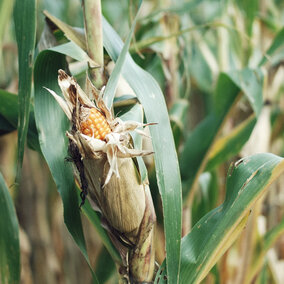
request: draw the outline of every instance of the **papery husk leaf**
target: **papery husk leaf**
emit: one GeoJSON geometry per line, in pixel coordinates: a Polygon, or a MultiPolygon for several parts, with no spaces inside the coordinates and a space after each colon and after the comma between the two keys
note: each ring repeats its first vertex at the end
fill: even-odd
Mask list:
{"type": "MultiPolygon", "coordinates": [[[[132,236],[136,236],[144,214],[145,208],[145,194],[143,185],[139,183],[139,179],[137,171],[131,158],[118,158],[117,161],[120,177],[112,176],[109,182],[102,190],[102,210],[112,226],[119,231],[128,235],[128,237],[132,236]]],[[[109,171],[109,166],[106,162],[104,170],[104,177],[109,171]]]]}

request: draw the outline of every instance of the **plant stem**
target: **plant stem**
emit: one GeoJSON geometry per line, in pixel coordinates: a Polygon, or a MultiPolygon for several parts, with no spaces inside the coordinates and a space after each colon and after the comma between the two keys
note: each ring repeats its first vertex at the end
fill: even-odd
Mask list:
{"type": "Polygon", "coordinates": [[[83,5],[84,19],[86,37],[87,51],[90,58],[101,67],[95,68],[89,65],[89,73],[92,81],[95,86],[99,89],[104,85],[104,68],[103,45],[103,38],[102,25],[101,0],[82,0],[83,5]]]}

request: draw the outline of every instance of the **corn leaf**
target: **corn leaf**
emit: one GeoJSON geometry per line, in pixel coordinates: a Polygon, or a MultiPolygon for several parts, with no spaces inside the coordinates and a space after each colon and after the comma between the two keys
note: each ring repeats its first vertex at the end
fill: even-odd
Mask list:
{"type": "Polygon", "coordinates": [[[132,37],[134,32],[134,28],[135,28],[138,16],[139,10],[138,11],[134,20],[132,24],[131,29],[129,33],[125,43],[118,58],[117,59],[114,69],[111,74],[106,86],[104,93],[104,97],[103,98],[108,109],[110,109],[113,103],[113,101],[117,87],[118,83],[123,67],[125,63],[126,55],[127,55],[131,40],[132,37]]]}
{"type": "Polygon", "coordinates": [[[284,28],[282,28],[277,34],[274,39],[272,43],[268,49],[266,53],[263,57],[259,64],[259,66],[261,66],[265,64],[268,60],[272,65],[275,65],[283,60],[284,54],[284,28]]]}
{"type": "Polygon", "coordinates": [[[19,181],[20,177],[20,173],[22,165],[26,138],[28,129],[29,116],[32,78],[33,60],[35,43],[36,29],[36,0],[16,0],[14,10],[14,16],[16,36],[18,48],[19,79],[18,103],[19,107],[18,126],[18,152],[17,175],[16,180],[19,181]]]}
{"type": "Polygon", "coordinates": [[[86,52],[79,47],[76,43],[72,42],[69,42],[67,43],[53,47],[48,50],[51,50],[69,56],[74,59],[81,62],[87,62],[93,67],[98,67],[87,54],[86,52]]]}
{"type": "Polygon", "coordinates": [[[19,229],[18,222],[13,202],[8,189],[3,178],[2,174],[0,173],[0,233],[0,282],[9,284],[20,283],[20,260],[19,229]]]}
{"type": "Polygon", "coordinates": [[[246,97],[249,101],[257,117],[260,113],[262,108],[263,102],[262,98],[263,78],[263,74],[261,70],[257,69],[253,70],[248,68],[245,68],[239,71],[232,71],[227,74],[231,77],[230,78],[235,84],[237,86],[240,88],[246,97]]]}
{"type": "MultiPolygon", "coordinates": [[[[1,120],[0,123],[0,131],[5,130],[5,126],[9,132],[13,131],[17,129],[18,115],[18,96],[16,95],[0,89],[0,102],[1,100],[0,109],[1,120]]],[[[35,123],[34,112],[33,105],[30,105],[29,122],[28,126],[27,141],[29,147],[40,152],[40,148],[38,139],[38,135],[35,123]]]]}
{"type": "MultiPolygon", "coordinates": [[[[96,229],[96,230],[109,254],[116,263],[120,263],[121,262],[121,258],[118,252],[111,241],[110,241],[107,233],[103,228],[101,225],[101,220],[100,215],[96,212],[94,211],[89,202],[86,198],[84,206],[82,206],[82,210],[88,219],[93,225],[96,229]]],[[[78,196],[79,199],[79,190],[77,190],[78,196]]],[[[108,266],[106,266],[106,269],[108,269],[108,266]]]]}
{"type": "Polygon", "coordinates": [[[249,138],[256,123],[256,118],[253,116],[251,116],[235,128],[227,135],[218,139],[214,144],[210,152],[207,165],[205,171],[209,171],[218,165],[227,160],[231,157],[239,153],[243,146],[249,138]]]}
{"type": "MultiPolygon", "coordinates": [[[[227,192],[224,203],[210,212],[197,222],[190,233],[182,239],[182,249],[180,279],[180,283],[199,283],[208,273],[213,266],[239,235],[246,224],[246,220],[250,210],[256,201],[265,194],[269,185],[284,171],[284,160],[280,157],[267,153],[263,154],[257,154],[243,159],[239,161],[232,166],[229,171],[226,184],[227,192]]],[[[162,269],[165,265],[164,263],[156,279],[156,283],[166,283],[166,271],[162,269]]]]}
{"type": "Polygon", "coordinates": [[[72,166],[66,162],[68,141],[65,135],[66,130],[70,127],[69,122],[60,107],[54,99],[43,87],[46,87],[56,91],[59,95],[61,93],[57,81],[57,75],[58,69],[65,69],[66,65],[65,56],[51,51],[43,51],[38,56],[35,64],[34,73],[35,97],[35,115],[39,136],[41,149],[51,171],[54,180],[63,202],[64,214],[64,220],[67,227],[74,240],[78,246],[86,260],[90,268],[93,278],[93,283],[98,283],[97,279],[90,263],[87,253],[80,215],[78,198],[76,193],[76,189],[73,176],[72,166]]]}
{"type": "MultiPolygon", "coordinates": [[[[230,112],[239,98],[239,95],[242,90],[252,103],[252,107],[255,109],[256,115],[260,112],[262,104],[262,91],[263,77],[261,74],[260,70],[257,71],[246,69],[238,72],[234,71],[227,74],[221,73],[218,79],[215,94],[215,105],[212,112],[197,126],[187,138],[180,160],[180,165],[182,178],[187,182],[183,192],[185,196],[187,196],[193,184],[197,181],[198,177],[205,167],[208,160],[209,154],[215,142],[219,132],[230,112]]],[[[244,138],[243,143],[247,141],[244,138]]],[[[245,137],[248,139],[249,135],[245,137]]]]}
{"type": "MultiPolygon", "coordinates": [[[[175,147],[166,106],[163,95],[158,85],[151,75],[139,67],[128,54],[126,60],[122,73],[124,77],[134,91],[143,106],[145,113],[148,122],[154,122],[159,123],[155,126],[150,127],[150,129],[155,157],[156,174],[163,205],[164,223],[167,257],[168,283],[178,283],[179,276],[180,254],[181,224],[181,184],[175,147]]],[[[123,47],[123,43],[118,35],[108,23],[104,20],[103,25],[104,45],[112,60],[116,61],[123,47]]]]}

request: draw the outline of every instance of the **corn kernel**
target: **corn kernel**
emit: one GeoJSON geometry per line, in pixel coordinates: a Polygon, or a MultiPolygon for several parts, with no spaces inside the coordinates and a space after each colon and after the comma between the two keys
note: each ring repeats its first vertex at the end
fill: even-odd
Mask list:
{"type": "Polygon", "coordinates": [[[101,112],[100,112],[95,108],[91,108],[88,116],[86,120],[80,123],[80,131],[84,134],[88,136],[103,140],[105,139],[106,135],[110,133],[111,131],[110,127],[106,119],[101,112]]]}

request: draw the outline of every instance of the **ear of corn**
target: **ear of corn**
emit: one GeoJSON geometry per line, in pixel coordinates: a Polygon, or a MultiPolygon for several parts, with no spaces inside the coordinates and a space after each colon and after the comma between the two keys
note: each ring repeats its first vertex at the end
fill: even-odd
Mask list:
{"type": "Polygon", "coordinates": [[[90,137],[93,137],[97,139],[105,140],[106,135],[110,133],[111,131],[110,127],[106,119],[100,111],[95,108],[91,108],[87,117],[84,121],[81,122],[80,127],[80,131],[84,134],[90,137]]]}
{"type": "MultiPolygon", "coordinates": [[[[94,96],[97,104],[93,103],[77,84],[74,79],[69,77],[64,71],[59,70],[59,84],[65,99],[63,100],[53,92],[49,90],[58,102],[72,123],[72,130],[66,134],[70,141],[70,152],[74,154],[74,162],[79,173],[82,191],[88,193],[88,197],[93,208],[101,212],[104,220],[104,226],[108,229],[111,238],[121,253],[124,268],[122,278],[135,283],[152,280],[154,269],[154,257],[153,234],[155,219],[155,213],[148,185],[141,183],[140,178],[132,157],[151,154],[153,152],[134,149],[129,144],[129,131],[136,131],[144,136],[144,131],[136,129],[145,125],[135,122],[124,122],[119,119],[113,119],[111,113],[105,106],[99,95],[94,96]]],[[[89,81],[88,86],[93,94],[98,94],[89,81]]]]}

